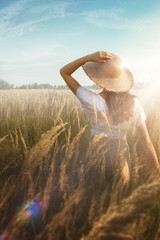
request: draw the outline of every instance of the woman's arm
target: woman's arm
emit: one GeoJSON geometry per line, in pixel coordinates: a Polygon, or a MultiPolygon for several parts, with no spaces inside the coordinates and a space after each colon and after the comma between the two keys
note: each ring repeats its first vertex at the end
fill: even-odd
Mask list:
{"type": "Polygon", "coordinates": [[[70,75],[74,72],[81,66],[87,62],[106,62],[107,59],[111,59],[112,57],[112,55],[106,52],[99,51],[92,54],[88,55],[87,55],[76,60],[66,65],[62,68],[60,69],[60,73],[62,77],[68,86],[75,95],[76,93],[77,88],[81,85],[70,75]]]}
{"type": "Polygon", "coordinates": [[[159,161],[152,143],[146,126],[146,123],[145,122],[143,123],[139,126],[137,128],[138,131],[141,139],[142,145],[143,143],[144,150],[146,154],[146,156],[149,162],[150,167],[155,170],[158,169],[156,170],[160,171],[159,161]]]}

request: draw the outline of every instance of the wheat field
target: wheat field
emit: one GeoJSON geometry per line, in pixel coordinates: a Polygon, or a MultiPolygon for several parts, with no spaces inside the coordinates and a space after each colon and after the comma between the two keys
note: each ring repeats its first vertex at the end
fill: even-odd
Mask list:
{"type": "MultiPolygon", "coordinates": [[[[131,178],[129,186],[122,188],[117,179],[119,173],[117,168],[112,190],[105,180],[104,163],[104,151],[99,143],[104,137],[100,135],[90,139],[90,123],[78,100],[70,91],[64,90],[5,90],[0,92],[0,211],[0,239],[19,240],[122,240],[160,240],[160,180],[158,176],[151,172],[147,164],[136,130],[132,129],[128,132],[127,137],[131,155],[130,170],[131,178]],[[36,220],[32,218],[27,207],[19,207],[27,203],[33,206],[33,202],[39,202],[36,220]]],[[[146,113],[148,130],[158,156],[160,158],[160,108],[159,95],[154,92],[140,99],[146,113]]]]}

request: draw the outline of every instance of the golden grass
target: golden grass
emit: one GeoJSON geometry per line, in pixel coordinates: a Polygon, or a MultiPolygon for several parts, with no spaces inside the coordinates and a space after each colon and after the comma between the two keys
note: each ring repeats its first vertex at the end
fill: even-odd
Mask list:
{"type": "MultiPolygon", "coordinates": [[[[48,90],[9,90],[0,92],[0,171],[1,175],[0,190],[0,233],[5,230],[9,231],[9,239],[13,240],[18,239],[24,240],[29,239],[42,240],[75,240],[82,239],[88,240],[92,239],[125,240],[138,240],[142,239],[149,240],[156,240],[160,239],[160,204],[159,200],[160,194],[159,177],[149,171],[135,130],[129,132],[127,136],[131,154],[131,162],[129,163],[131,178],[129,187],[122,188],[117,176],[121,175],[118,168],[116,172],[113,187],[111,192],[110,183],[106,179],[104,168],[106,152],[104,138],[103,134],[90,139],[90,125],[87,117],[74,95],[68,91],[48,90]],[[36,199],[42,201],[43,207],[39,218],[35,225],[31,226],[20,225],[16,220],[16,215],[17,207],[27,201],[36,199]]],[[[148,114],[147,124],[152,140],[157,152],[160,157],[160,129],[159,127],[160,115],[158,111],[159,104],[155,95],[150,107],[143,102],[143,106],[148,114]]],[[[106,124],[109,129],[108,121],[106,118],[106,124]]]]}

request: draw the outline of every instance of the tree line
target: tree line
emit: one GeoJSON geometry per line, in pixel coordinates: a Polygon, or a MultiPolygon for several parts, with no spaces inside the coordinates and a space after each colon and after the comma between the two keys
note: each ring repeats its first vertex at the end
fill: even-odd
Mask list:
{"type": "Polygon", "coordinates": [[[3,90],[8,89],[50,89],[54,88],[53,86],[47,83],[43,84],[39,84],[36,82],[32,84],[30,84],[18,86],[15,87],[13,84],[9,84],[8,82],[4,80],[0,80],[0,89],[5,89],[3,90]]]}
{"type": "MultiPolygon", "coordinates": [[[[41,84],[39,84],[36,82],[32,84],[23,85],[14,87],[14,85],[13,84],[9,84],[8,82],[4,80],[0,80],[0,89],[5,89],[3,90],[8,89],[58,89],[60,90],[65,89],[69,89],[67,85],[55,85],[53,86],[47,83],[41,84]]],[[[85,86],[85,87],[93,89],[99,89],[99,87],[95,84],[91,85],[93,86],[85,86]]]]}
{"type": "MultiPolygon", "coordinates": [[[[59,86],[55,85],[53,86],[47,83],[41,84],[39,84],[36,82],[32,84],[23,85],[14,87],[14,85],[9,83],[8,82],[4,80],[0,80],[0,89],[4,89],[2,90],[9,89],[58,89],[60,90],[65,89],[69,89],[67,85],[57,85],[59,86]]],[[[137,89],[141,89],[148,88],[150,84],[151,83],[139,82],[138,83],[134,83],[134,88],[137,89]]],[[[86,88],[93,89],[102,89],[99,87],[95,84],[94,83],[91,87],[90,85],[85,86],[86,88]]]]}

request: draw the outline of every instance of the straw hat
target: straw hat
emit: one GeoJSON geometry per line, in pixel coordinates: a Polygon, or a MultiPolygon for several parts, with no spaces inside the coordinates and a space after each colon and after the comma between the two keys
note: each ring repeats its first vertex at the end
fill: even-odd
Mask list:
{"type": "Polygon", "coordinates": [[[133,85],[134,80],[132,74],[128,68],[124,67],[122,60],[117,55],[113,54],[112,55],[112,59],[106,60],[106,62],[104,63],[90,62],[85,63],[82,67],[85,72],[89,77],[92,80],[99,86],[109,91],[120,92],[127,92],[133,85]]]}

